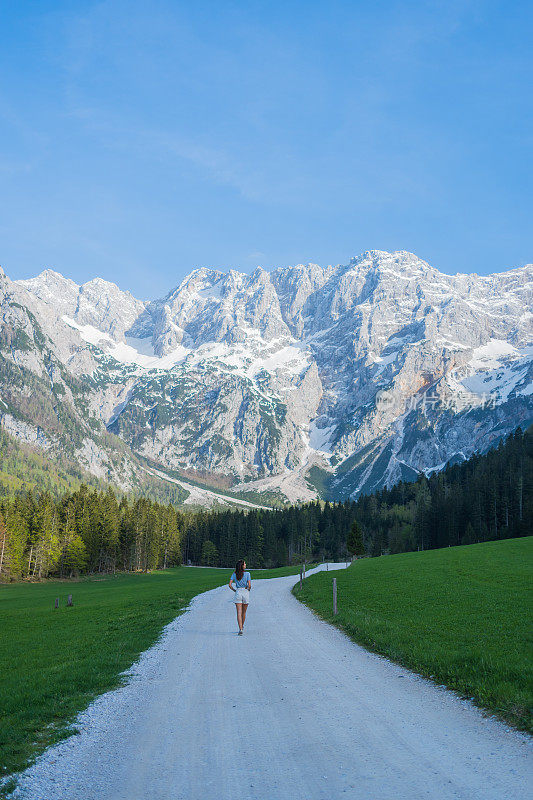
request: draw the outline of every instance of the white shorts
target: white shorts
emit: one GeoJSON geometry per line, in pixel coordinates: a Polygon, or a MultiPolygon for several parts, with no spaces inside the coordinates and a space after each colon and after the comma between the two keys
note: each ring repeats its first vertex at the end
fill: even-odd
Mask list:
{"type": "Polygon", "coordinates": [[[249,590],[245,588],[237,588],[235,593],[234,602],[236,603],[249,604],[249,590]]]}

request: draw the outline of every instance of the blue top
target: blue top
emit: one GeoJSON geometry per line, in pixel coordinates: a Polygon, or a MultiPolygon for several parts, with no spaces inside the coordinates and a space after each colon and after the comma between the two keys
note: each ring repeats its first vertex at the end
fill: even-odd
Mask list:
{"type": "Polygon", "coordinates": [[[238,588],[246,588],[249,580],[251,583],[251,577],[249,572],[245,571],[241,579],[237,580],[235,572],[232,575],[230,581],[234,582],[235,586],[238,588]]]}

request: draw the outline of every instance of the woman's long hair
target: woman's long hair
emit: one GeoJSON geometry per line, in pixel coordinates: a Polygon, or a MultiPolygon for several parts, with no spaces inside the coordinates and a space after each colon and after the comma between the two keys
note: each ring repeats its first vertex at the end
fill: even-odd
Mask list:
{"type": "Polygon", "coordinates": [[[244,563],[245,563],[243,559],[241,559],[236,562],[235,571],[235,573],[237,580],[241,580],[243,576],[244,572],[244,563]]]}

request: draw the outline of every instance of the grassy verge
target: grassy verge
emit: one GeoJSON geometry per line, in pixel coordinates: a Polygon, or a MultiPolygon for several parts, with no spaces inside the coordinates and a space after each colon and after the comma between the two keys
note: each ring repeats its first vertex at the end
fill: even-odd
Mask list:
{"type": "Polygon", "coordinates": [[[500,716],[520,729],[532,731],[531,590],[531,567],[533,551],[533,537],[491,542],[439,550],[360,560],[347,570],[336,572],[339,614],[334,618],[332,612],[332,574],[324,572],[308,578],[301,592],[296,586],[293,593],[329,622],[334,623],[358,643],[470,698],[480,706],[500,716]]]}
{"type": "MultiPolygon", "coordinates": [[[[50,581],[38,584],[0,585],[0,620],[1,632],[0,655],[0,776],[23,769],[40,751],[69,734],[68,725],[79,711],[86,707],[93,697],[118,685],[121,672],[129,668],[139,655],[156,641],[163,627],[185,608],[194,595],[228,582],[231,570],[180,567],[145,575],[139,574],[89,578],[78,581],[50,581]],[[73,594],[74,607],[66,607],[67,594],[73,594]],[[60,609],[54,610],[55,597],[60,597],[60,609]]],[[[298,573],[298,567],[252,571],[252,578],[269,578],[298,573]]]]}

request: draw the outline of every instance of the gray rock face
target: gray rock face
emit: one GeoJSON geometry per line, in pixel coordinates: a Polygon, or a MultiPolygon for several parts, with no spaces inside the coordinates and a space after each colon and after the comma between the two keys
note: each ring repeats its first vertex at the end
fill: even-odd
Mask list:
{"type": "MultiPolygon", "coordinates": [[[[68,375],[86,384],[85,412],[122,438],[132,450],[165,468],[211,471],[237,483],[240,490],[278,490],[291,500],[313,497],[316,474],[330,497],[355,496],[441,467],[451,459],[463,459],[532,419],[533,265],[490,276],[444,275],[408,252],[369,251],[345,264],[323,268],[312,264],[247,274],[197,269],[163,299],[146,304],[99,278],[80,286],[49,269],[33,280],[10,282],[4,275],[3,331],[20,329],[30,336],[36,324],[43,331],[56,358],[59,383],[68,375]]],[[[48,369],[32,348],[23,353],[3,349],[3,359],[25,359],[25,369],[40,375],[48,369]]],[[[85,434],[79,452],[92,453],[85,434]]],[[[78,402],[65,390],[65,402],[78,402]]]]}
{"type": "Polygon", "coordinates": [[[122,338],[144,310],[146,303],[135,299],[128,291],[122,291],[113,283],[97,278],[79,286],[73,281],[52,270],[47,269],[35,278],[16,282],[47,306],[52,314],[60,318],[66,316],[81,326],[89,325],[118,339],[122,338]]]}
{"type": "Polygon", "coordinates": [[[278,297],[269,273],[258,268],[250,277],[231,270],[228,274],[206,269],[194,270],[165,300],[152,302],[130,331],[133,336],[150,337],[155,351],[159,355],[166,355],[179,343],[194,349],[209,342],[222,342],[230,344],[245,342],[250,333],[258,335],[266,342],[284,337],[291,338],[289,329],[283,320],[278,297]]]}

